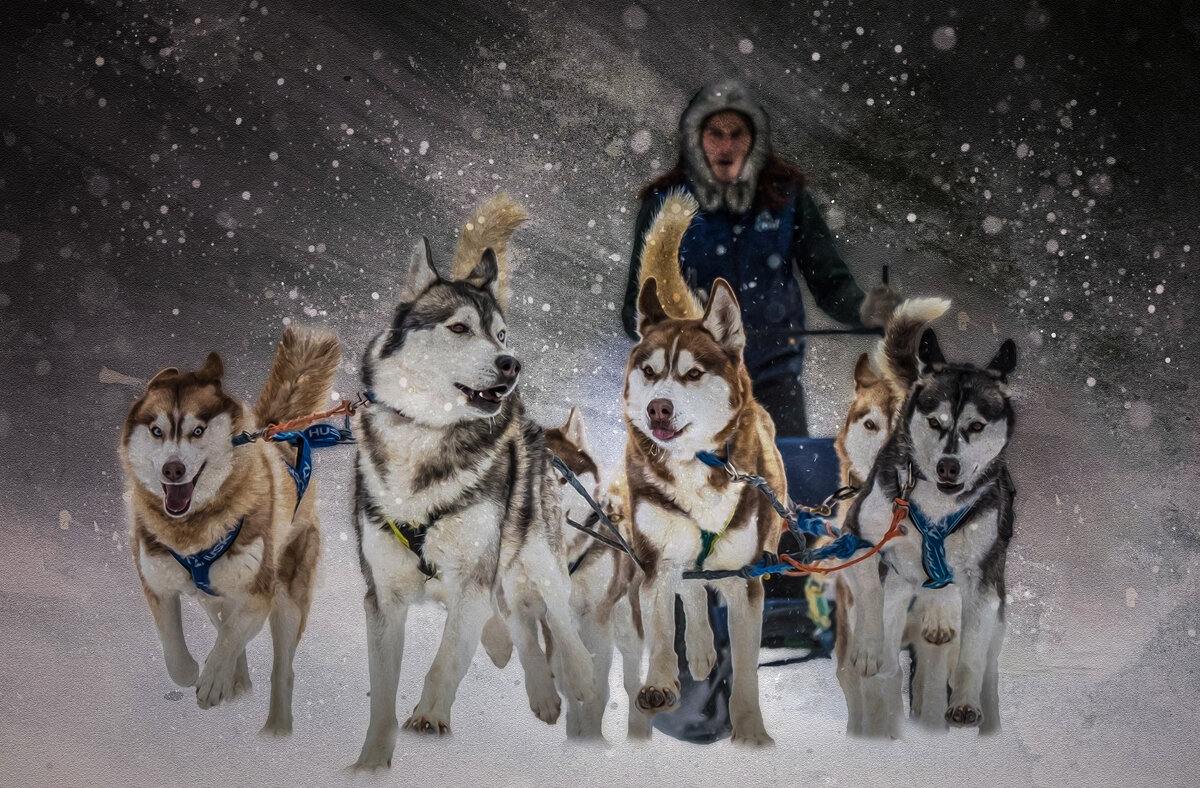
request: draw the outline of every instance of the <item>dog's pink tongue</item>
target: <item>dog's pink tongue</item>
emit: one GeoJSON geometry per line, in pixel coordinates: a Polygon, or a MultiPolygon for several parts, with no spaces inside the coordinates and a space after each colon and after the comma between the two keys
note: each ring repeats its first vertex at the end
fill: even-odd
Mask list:
{"type": "Polygon", "coordinates": [[[168,511],[174,513],[182,513],[188,509],[195,485],[193,481],[182,484],[163,484],[165,499],[165,506],[168,511]]]}
{"type": "Polygon", "coordinates": [[[655,437],[660,440],[668,441],[674,438],[676,434],[674,430],[658,428],[653,428],[652,432],[655,437]]]}

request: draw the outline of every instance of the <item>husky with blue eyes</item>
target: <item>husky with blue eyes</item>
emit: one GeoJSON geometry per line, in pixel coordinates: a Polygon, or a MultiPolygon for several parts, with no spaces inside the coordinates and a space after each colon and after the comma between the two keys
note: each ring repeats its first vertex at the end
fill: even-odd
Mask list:
{"type": "Polygon", "coordinates": [[[419,734],[447,735],[456,693],[488,625],[487,651],[499,665],[507,660],[508,633],[520,656],[531,708],[540,719],[553,723],[561,709],[550,663],[537,638],[544,618],[554,643],[555,657],[568,698],[582,703],[592,697],[592,662],[572,615],[559,486],[548,459],[544,432],[527,417],[517,386],[522,365],[510,349],[503,305],[507,291],[504,260],[508,238],[527,216],[523,208],[502,195],[476,210],[464,227],[450,278],[443,278],[433,266],[427,241],[417,242],[391,323],[372,340],[363,357],[362,376],[372,406],[358,412],[354,431],[358,441],[354,518],[364,579],[370,686],[370,722],[356,767],[376,770],[390,765],[399,726],[395,709],[408,606],[427,599],[443,602],[448,613],[440,644],[419,700],[403,727],[419,734]]]}
{"type": "Polygon", "coordinates": [[[340,350],[335,336],[289,329],[284,334],[267,382],[252,411],[228,395],[222,386],[223,364],[220,355],[211,352],[200,371],[181,372],[173,366],[157,373],[127,414],[120,448],[131,518],[131,543],[135,564],[160,637],[168,675],[179,686],[194,686],[198,705],[205,709],[229,701],[251,688],[245,647],[269,619],[274,651],[269,715],[262,732],[278,736],[292,732],[292,661],[311,603],[319,544],[314,484],[294,481],[295,450],[284,443],[252,442],[235,448],[234,439],[240,433],[306,416],[327,405],[340,350]],[[201,669],[186,645],[181,614],[180,595],[191,596],[201,604],[218,631],[215,643],[201,669]]]}
{"type": "Polygon", "coordinates": [[[1006,448],[1013,432],[1014,414],[1005,381],[1016,365],[1016,345],[1008,339],[985,367],[947,362],[932,330],[926,330],[920,340],[912,383],[888,441],[880,451],[864,487],[846,515],[845,528],[874,544],[890,529],[896,498],[908,501],[908,512],[901,524],[902,535],[889,541],[881,553],[846,570],[854,596],[854,631],[848,650],[848,662],[862,677],[886,676],[896,671],[908,606],[915,593],[961,601],[958,659],[950,674],[950,697],[943,717],[951,726],[978,726],[983,733],[999,729],[998,658],[1003,639],[1005,600],[1004,573],[1008,544],[1012,535],[1014,487],[1006,465],[1006,448]]]}

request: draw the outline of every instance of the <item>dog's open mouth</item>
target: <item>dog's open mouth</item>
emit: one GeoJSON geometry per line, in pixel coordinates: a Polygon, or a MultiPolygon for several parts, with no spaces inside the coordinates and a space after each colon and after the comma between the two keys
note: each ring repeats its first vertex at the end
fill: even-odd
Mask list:
{"type": "Polygon", "coordinates": [[[482,390],[473,389],[457,382],[455,386],[466,395],[468,405],[486,413],[494,413],[499,410],[503,399],[511,390],[510,386],[505,385],[495,386],[482,390]]]}
{"type": "Polygon", "coordinates": [[[178,517],[184,515],[189,509],[197,480],[204,469],[205,462],[189,482],[178,484],[171,484],[163,483],[164,497],[163,501],[165,510],[169,515],[178,517]]]}
{"type": "Polygon", "coordinates": [[[667,427],[658,427],[652,426],[651,431],[652,435],[658,440],[664,442],[670,442],[681,434],[686,431],[688,424],[678,430],[667,427]]]}
{"type": "Polygon", "coordinates": [[[954,494],[960,492],[964,487],[964,483],[956,483],[938,482],[937,487],[939,491],[948,494],[954,494]]]}

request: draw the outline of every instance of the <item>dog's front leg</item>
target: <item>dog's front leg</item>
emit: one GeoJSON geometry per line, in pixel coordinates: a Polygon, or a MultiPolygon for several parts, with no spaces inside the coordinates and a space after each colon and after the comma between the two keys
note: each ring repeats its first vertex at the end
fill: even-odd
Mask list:
{"type": "Polygon", "coordinates": [[[161,596],[145,585],[144,591],[158,632],[169,677],[179,686],[192,686],[196,683],[199,672],[199,666],[188,650],[182,626],[180,597],[178,593],[170,593],[161,596]]]}
{"type": "Polygon", "coordinates": [[[202,708],[209,708],[231,699],[248,686],[248,675],[245,668],[245,649],[248,643],[263,627],[271,608],[271,596],[265,593],[247,595],[241,599],[225,598],[207,603],[211,618],[217,626],[217,639],[206,660],[198,680],[196,690],[197,703],[202,708]],[[213,615],[213,611],[218,605],[221,609],[221,616],[213,615]]]}
{"type": "Polygon", "coordinates": [[[993,637],[999,627],[999,612],[1000,601],[994,589],[983,589],[977,578],[964,576],[958,582],[962,598],[962,624],[959,656],[951,684],[950,702],[945,712],[945,720],[952,726],[970,727],[979,725],[983,719],[981,696],[988,654],[993,645],[993,637]]]}
{"type": "Polygon", "coordinates": [[[681,584],[680,595],[683,605],[685,621],[685,637],[686,655],[691,675],[697,681],[703,681],[709,676],[717,660],[713,631],[709,620],[708,597],[704,582],[690,581],[681,584]]]}
{"type": "Polygon", "coordinates": [[[638,694],[637,705],[640,710],[649,715],[675,710],[680,700],[677,657],[674,648],[675,626],[675,596],[682,580],[682,568],[662,558],[659,562],[655,573],[642,584],[643,619],[648,623],[647,637],[651,643],[647,678],[638,694]]]}
{"type": "Polygon", "coordinates": [[[879,575],[880,565],[878,556],[873,556],[846,569],[844,575],[851,588],[854,599],[854,623],[852,641],[849,651],[849,661],[861,676],[868,677],[879,673],[885,663],[884,646],[884,589],[879,575]]]}
{"type": "Polygon", "coordinates": [[[418,733],[441,735],[449,733],[451,708],[458,688],[479,645],[482,629],[492,612],[491,589],[476,584],[469,575],[461,579],[448,577],[447,584],[449,591],[446,601],[448,611],[440,647],[426,676],[422,697],[403,727],[418,733]],[[452,588],[451,581],[457,581],[458,588],[452,588]]]}
{"type": "Polygon", "coordinates": [[[771,746],[774,742],[766,731],[760,707],[757,671],[761,637],[764,594],[762,580],[758,578],[745,580],[738,578],[722,581],[720,587],[728,606],[733,675],[729,710],[733,729],[732,742],[756,746],[771,746]]]}
{"type": "Polygon", "coordinates": [[[402,661],[408,600],[394,589],[384,586],[379,588],[370,587],[363,601],[366,615],[370,696],[370,718],[366,738],[354,768],[370,770],[390,767],[398,728],[395,706],[402,661]]]}
{"type": "Polygon", "coordinates": [[[935,590],[923,589],[918,592],[911,615],[913,628],[917,630],[911,640],[916,662],[911,685],[913,715],[922,727],[932,730],[944,730],[946,726],[944,715],[950,671],[957,661],[959,646],[957,634],[960,627],[961,595],[955,586],[935,590]]]}

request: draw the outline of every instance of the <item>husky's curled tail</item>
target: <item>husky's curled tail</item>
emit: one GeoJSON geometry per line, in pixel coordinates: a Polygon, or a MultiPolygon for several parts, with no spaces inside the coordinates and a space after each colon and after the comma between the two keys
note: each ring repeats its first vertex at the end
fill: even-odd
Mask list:
{"type": "Polygon", "coordinates": [[[682,238],[699,208],[695,198],[679,188],[669,193],[646,235],[642,258],[639,287],[651,278],[656,280],[659,298],[664,309],[671,318],[686,319],[698,319],[704,315],[704,307],[697,295],[688,287],[682,275],[678,255],[682,238]]]}
{"type": "Polygon", "coordinates": [[[528,217],[526,209],[502,192],[475,210],[462,227],[458,247],[452,269],[452,280],[467,279],[487,249],[491,249],[497,258],[498,274],[496,287],[502,311],[507,307],[509,268],[507,254],[507,244],[513,233],[528,217]]]}
{"type": "Polygon", "coordinates": [[[889,319],[883,339],[878,342],[872,353],[874,364],[902,396],[918,377],[916,346],[919,337],[926,324],[941,316],[950,306],[951,301],[941,298],[918,298],[906,300],[900,304],[889,319]]]}
{"type": "Polygon", "coordinates": [[[283,334],[268,378],[254,408],[256,424],[261,427],[280,423],[318,411],[326,404],[340,357],[340,347],[336,335],[289,326],[283,334]]]}

